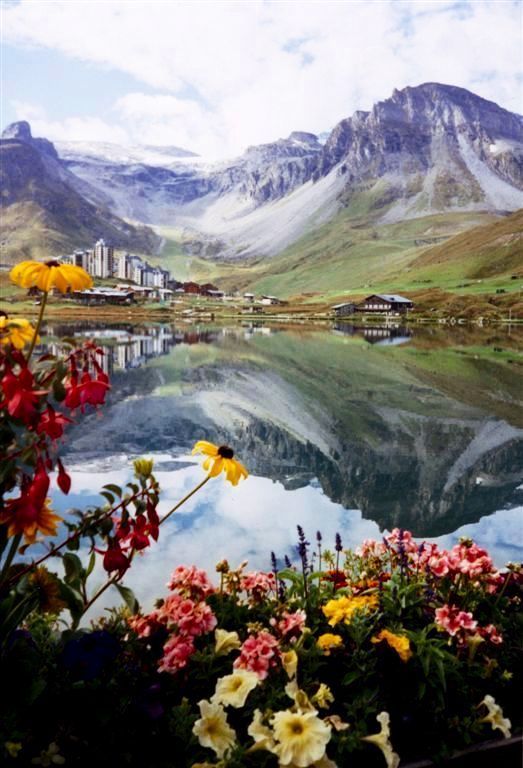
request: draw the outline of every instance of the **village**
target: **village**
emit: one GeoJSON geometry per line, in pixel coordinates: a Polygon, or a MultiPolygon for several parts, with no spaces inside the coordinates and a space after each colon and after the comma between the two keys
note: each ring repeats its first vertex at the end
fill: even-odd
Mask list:
{"type": "MultiPolygon", "coordinates": [[[[211,312],[215,302],[221,304],[246,315],[262,315],[267,307],[289,307],[289,301],[273,295],[263,294],[257,295],[252,292],[227,292],[212,283],[200,283],[193,281],[180,281],[171,276],[170,272],[158,266],[152,266],[139,256],[127,253],[115,254],[114,247],[100,238],[91,250],[77,250],[60,258],[60,262],[82,267],[96,280],[105,282],[86,290],[73,292],[67,298],[76,303],[90,307],[110,305],[128,306],[153,302],[187,316],[194,314],[211,312]],[[187,298],[196,300],[188,303],[187,298]]],[[[415,306],[410,299],[394,294],[372,294],[359,303],[351,302],[338,303],[329,308],[328,314],[339,319],[358,313],[396,316],[406,314],[415,306]]]]}

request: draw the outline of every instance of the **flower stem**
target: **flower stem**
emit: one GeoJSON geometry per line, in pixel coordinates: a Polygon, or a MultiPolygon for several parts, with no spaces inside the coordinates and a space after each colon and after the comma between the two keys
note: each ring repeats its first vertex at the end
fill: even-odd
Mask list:
{"type": "Polygon", "coordinates": [[[6,575],[9,568],[15,556],[19,546],[22,538],[22,534],[18,534],[13,537],[11,545],[9,549],[4,563],[2,569],[0,573],[0,585],[4,580],[4,576],[6,575]]]}
{"type": "Polygon", "coordinates": [[[31,342],[27,357],[27,364],[30,361],[36,342],[42,323],[46,305],[48,296],[48,292],[46,290],[43,294],[43,297],[40,304],[40,309],[35,330],[33,338],[31,342]]]}
{"type": "Polygon", "coordinates": [[[209,481],[211,475],[207,475],[202,482],[201,482],[193,489],[172,508],[160,521],[160,525],[163,523],[178,509],[190,498],[201,488],[209,481]]]}

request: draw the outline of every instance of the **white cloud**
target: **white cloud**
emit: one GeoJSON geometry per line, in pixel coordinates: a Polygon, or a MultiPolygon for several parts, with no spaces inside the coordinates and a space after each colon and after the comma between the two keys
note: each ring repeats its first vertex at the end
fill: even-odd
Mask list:
{"type": "Polygon", "coordinates": [[[13,104],[16,120],[25,120],[30,123],[33,136],[49,138],[55,141],[68,141],[73,139],[80,141],[100,141],[124,144],[129,143],[130,135],[123,127],[114,123],[110,123],[98,117],[86,117],[72,116],[60,121],[51,119],[42,106],[16,100],[13,104]]]}
{"type": "Polygon", "coordinates": [[[58,0],[44,3],[23,0],[18,5],[4,9],[4,41],[12,44],[42,46],[108,69],[100,77],[100,86],[114,68],[158,91],[158,95],[132,93],[118,100],[115,118],[134,141],[143,141],[144,131],[150,142],[184,145],[198,152],[232,154],[249,144],[272,140],[296,129],[322,131],[359,108],[369,109],[375,101],[389,96],[393,88],[434,80],[466,87],[513,110],[521,110],[520,53],[522,39],[520,2],[476,0],[467,4],[435,1],[373,2],[296,1],[178,2],[107,0],[103,2],[58,0]]]}

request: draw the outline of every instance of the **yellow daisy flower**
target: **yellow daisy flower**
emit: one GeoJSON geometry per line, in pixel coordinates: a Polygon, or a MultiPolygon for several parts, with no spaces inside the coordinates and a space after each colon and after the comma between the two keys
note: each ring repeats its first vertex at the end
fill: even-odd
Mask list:
{"type": "Polygon", "coordinates": [[[343,645],[343,641],[341,636],[335,634],[329,633],[323,633],[317,640],[317,646],[327,655],[329,655],[332,649],[338,648],[343,645]]]}
{"type": "Polygon", "coordinates": [[[234,451],[229,447],[224,445],[218,446],[212,443],[205,441],[198,441],[194,446],[192,453],[194,455],[200,453],[207,457],[203,463],[204,470],[208,472],[208,477],[216,477],[223,471],[227,479],[233,486],[237,485],[242,477],[247,478],[248,473],[245,467],[238,461],[234,457],[234,451]]]}
{"type": "Polygon", "coordinates": [[[93,281],[86,271],[77,266],[61,263],[55,259],[47,262],[29,261],[24,261],[16,265],[10,272],[10,280],[21,287],[26,288],[36,287],[47,294],[54,286],[62,293],[66,293],[69,289],[76,290],[82,290],[92,287],[93,281]]]}
{"type": "Polygon", "coordinates": [[[413,655],[410,645],[409,639],[405,636],[396,634],[386,629],[382,629],[378,635],[371,638],[371,642],[375,644],[384,641],[392,648],[396,651],[403,662],[407,662],[413,655]]]}
{"type": "MultiPolygon", "coordinates": [[[[28,320],[21,318],[14,318],[10,319],[5,313],[0,311],[0,345],[6,345],[10,344],[16,349],[23,349],[25,345],[31,343],[35,334],[35,330],[28,320]]],[[[39,343],[39,336],[35,341],[39,343]]]]}
{"type": "Polygon", "coordinates": [[[334,627],[342,621],[346,624],[350,624],[352,618],[355,613],[376,610],[379,606],[379,598],[377,594],[371,594],[352,597],[343,596],[339,598],[328,601],[326,605],[321,608],[328,621],[329,625],[334,627]]]}

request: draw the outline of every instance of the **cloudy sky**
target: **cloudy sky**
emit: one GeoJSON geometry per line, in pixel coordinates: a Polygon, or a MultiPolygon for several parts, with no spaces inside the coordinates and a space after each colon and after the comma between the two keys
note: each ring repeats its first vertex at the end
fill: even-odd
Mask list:
{"type": "Polygon", "coordinates": [[[514,111],[523,112],[523,81],[521,65],[523,3],[519,0],[448,2],[444,0],[259,0],[190,0],[1,0],[3,50],[1,116],[2,127],[15,120],[29,119],[34,133],[55,140],[95,140],[181,146],[212,158],[236,154],[247,146],[288,135],[292,130],[325,131],[357,109],[370,109],[375,101],[389,97],[393,89],[433,80],[465,87],[514,111]]]}

